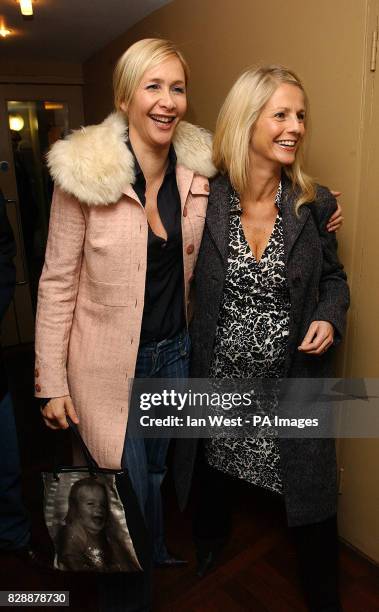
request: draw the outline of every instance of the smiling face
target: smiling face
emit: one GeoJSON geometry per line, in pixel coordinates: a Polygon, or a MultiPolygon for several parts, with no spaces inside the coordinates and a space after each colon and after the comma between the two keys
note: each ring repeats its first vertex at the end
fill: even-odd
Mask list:
{"type": "Polygon", "coordinates": [[[95,488],[89,487],[82,487],[77,493],[77,500],[78,516],[88,532],[95,534],[99,533],[104,528],[107,518],[107,502],[106,495],[102,487],[100,486],[95,488]]]}
{"type": "Polygon", "coordinates": [[[146,71],[143,76],[127,109],[124,104],[120,107],[128,114],[129,133],[132,144],[139,140],[139,143],[152,148],[163,147],[167,148],[171,143],[175,129],[180,120],[185,114],[187,106],[185,76],[181,62],[176,56],[172,56],[157,66],[146,71]]]}
{"type": "Polygon", "coordinates": [[[250,153],[251,163],[258,165],[271,165],[275,170],[279,167],[294,164],[296,155],[305,132],[305,99],[302,90],[296,85],[282,83],[277,88],[262,110],[254,127],[250,143],[250,153]]]}

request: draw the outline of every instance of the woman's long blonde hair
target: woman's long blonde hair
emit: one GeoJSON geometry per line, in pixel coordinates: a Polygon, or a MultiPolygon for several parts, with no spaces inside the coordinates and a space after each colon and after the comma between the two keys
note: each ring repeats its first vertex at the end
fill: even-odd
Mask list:
{"type": "MultiPolygon", "coordinates": [[[[306,112],[305,119],[307,123],[308,107],[308,100],[303,86],[300,80],[294,72],[280,65],[268,65],[247,70],[237,80],[228,94],[220,111],[217,121],[214,139],[213,158],[214,163],[220,172],[227,173],[234,188],[240,194],[244,193],[248,187],[249,177],[249,149],[252,131],[263,108],[280,84],[284,83],[294,85],[300,88],[304,95],[306,112]]],[[[303,171],[303,141],[297,151],[294,163],[290,166],[285,166],[284,170],[292,182],[292,186],[299,191],[295,207],[297,212],[302,204],[315,200],[315,188],[314,181],[303,171]]]]}

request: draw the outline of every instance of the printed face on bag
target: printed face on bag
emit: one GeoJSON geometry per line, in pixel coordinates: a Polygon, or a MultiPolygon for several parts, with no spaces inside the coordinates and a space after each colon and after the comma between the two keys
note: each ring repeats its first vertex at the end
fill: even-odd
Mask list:
{"type": "Polygon", "coordinates": [[[78,518],[83,524],[88,532],[95,534],[99,533],[105,526],[108,514],[106,494],[101,486],[97,487],[84,487],[77,492],[76,503],[77,501],[77,512],[78,518]]]}

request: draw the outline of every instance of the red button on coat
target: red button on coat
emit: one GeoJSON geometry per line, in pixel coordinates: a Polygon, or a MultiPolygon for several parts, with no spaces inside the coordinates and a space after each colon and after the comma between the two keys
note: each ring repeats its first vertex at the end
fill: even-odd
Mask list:
{"type": "Polygon", "coordinates": [[[210,189],[208,184],[204,184],[204,189],[207,193],[208,191],[209,193],[210,189]]]}
{"type": "Polygon", "coordinates": [[[39,370],[37,369],[35,369],[34,373],[36,378],[40,377],[39,376],[39,370]]]}
{"type": "Polygon", "coordinates": [[[195,245],[191,244],[187,247],[187,254],[192,254],[194,251],[194,246],[195,245]]]}
{"type": "Polygon", "coordinates": [[[188,207],[184,206],[183,211],[183,216],[186,217],[187,215],[187,208],[188,207]]]}
{"type": "Polygon", "coordinates": [[[36,392],[40,392],[41,390],[41,388],[39,384],[36,384],[35,387],[36,392]]]}

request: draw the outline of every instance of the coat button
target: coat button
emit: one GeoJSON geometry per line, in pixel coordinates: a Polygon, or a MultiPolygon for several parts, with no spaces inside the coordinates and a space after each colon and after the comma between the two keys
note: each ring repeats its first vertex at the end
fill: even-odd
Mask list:
{"type": "Polygon", "coordinates": [[[188,212],[187,210],[187,206],[184,206],[183,211],[183,216],[186,217],[188,212]]]}
{"type": "Polygon", "coordinates": [[[192,244],[190,244],[187,248],[186,250],[187,254],[192,254],[194,251],[194,245],[192,244]]]}
{"type": "Polygon", "coordinates": [[[41,392],[41,388],[39,384],[35,384],[35,388],[36,392],[41,392]]]}
{"type": "Polygon", "coordinates": [[[204,184],[204,189],[208,194],[210,190],[210,189],[208,184],[206,184],[208,183],[204,184]]]}
{"type": "Polygon", "coordinates": [[[39,370],[37,369],[35,369],[34,374],[37,379],[39,376],[39,370]]]}

